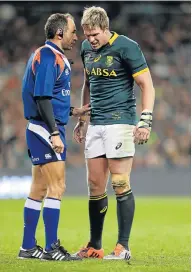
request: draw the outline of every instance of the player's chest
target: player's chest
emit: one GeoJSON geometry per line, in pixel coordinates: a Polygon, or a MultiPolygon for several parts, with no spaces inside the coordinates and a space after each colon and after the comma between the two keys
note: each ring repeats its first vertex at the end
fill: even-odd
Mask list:
{"type": "Polygon", "coordinates": [[[121,61],[119,55],[114,52],[110,52],[106,51],[104,52],[100,52],[86,51],[84,55],[84,61],[86,73],[89,75],[98,76],[116,76],[120,68],[121,70],[121,61]]]}

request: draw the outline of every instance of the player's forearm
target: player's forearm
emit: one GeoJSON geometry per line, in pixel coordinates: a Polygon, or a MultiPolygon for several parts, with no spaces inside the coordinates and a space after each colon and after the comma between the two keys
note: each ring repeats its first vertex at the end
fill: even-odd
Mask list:
{"type": "Polygon", "coordinates": [[[141,97],[142,111],[147,110],[151,111],[152,112],[153,112],[155,96],[155,90],[153,86],[144,86],[139,88],[141,88],[141,97]]]}
{"type": "Polygon", "coordinates": [[[90,94],[89,85],[88,81],[85,81],[82,88],[81,101],[81,106],[83,106],[90,103],[90,94]]]}
{"type": "Polygon", "coordinates": [[[84,83],[82,88],[81,99],[81,106],[83,106],[90,103],[90,95],[89,82],[85,69],[84,70],[84,83]]]}
{"type": "Polygon", "coordinates": [[[135,79],[135,80],[137,84],[140,87],[141,91],[141,97],[142,111],[144,110],[153,111],[155,96],[155,89],[154,89],[152,80],[150,72],[146,72],[142,74],[137,76],[135,79]]]}
{"type": "Polygon", "coordinates": [[[50,131],[51,135],[53,132],[57,132],[58,130],[55,120],[54,116],[53,109],[51,102],[52,101],[48,98],[37,98],[36,100],[39,112],[40,115],[42,119],[48,127],[50,131]]]}
{"type": "MultiPolygon", "coordinates": [[[[84,82],[82,89],[81,98],[81,107],[85,105],[90,104],[90,94],[89,83],[87,79],[86,80],[86,76],[84,82]]],[[[84,115],[80,117],[79,118],[80,123],[85,124],[85,123],[87,120],[87,115],[84,115]]]]}

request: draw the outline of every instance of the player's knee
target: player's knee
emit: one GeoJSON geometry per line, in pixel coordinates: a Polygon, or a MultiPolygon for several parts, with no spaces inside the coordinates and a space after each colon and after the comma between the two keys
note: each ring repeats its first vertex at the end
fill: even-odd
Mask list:
{"type": "Polygon", "coordinates": [[[48,190],[47,197],[52,197],[57,199],[61,199],[65,191],[66,187],[64,180],[62,179],[63,180],[58,180],[56,181],[52,184],[48,186],[48,190]]]}
{"type": "Polygon", "coordinates": [[[130,176],[126,173],[124,174],[111,174],[112,185],[114,190],[116,194],[121,194],[125,192],[130,190],[131,189],[130,184],[130,176]]]}
{"type": "Polygon", "coordinates": [[[89,176],[88,178],[88,182],[89,194],[92,195],[99,195],[104,193],[105,191],[104,182],[103,182],[98,178],[89,176]]]}

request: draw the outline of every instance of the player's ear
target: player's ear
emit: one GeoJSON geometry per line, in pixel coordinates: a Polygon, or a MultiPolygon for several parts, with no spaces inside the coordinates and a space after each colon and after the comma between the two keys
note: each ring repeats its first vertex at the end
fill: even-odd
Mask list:
{"type": "Polygon", "coordinates": [[[105,34],[110,30],[107,28],[106,28],[103,30],[105,34]]]}

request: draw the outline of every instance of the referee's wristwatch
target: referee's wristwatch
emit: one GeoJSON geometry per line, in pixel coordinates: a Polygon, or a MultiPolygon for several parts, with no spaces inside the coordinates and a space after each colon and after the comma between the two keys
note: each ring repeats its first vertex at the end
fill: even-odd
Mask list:
{"type": "Polygon", "coordinates": [[[54,131],[56,132],[51,133],[51,137],[55,136],[59,136],[60,135],[59,131],[54,131]]]}
{"type": "Polygon", "coordinates": [[[74,107],[70,107],[70,111],[69,115],[72,116],[73,114],[74,107]]]}

